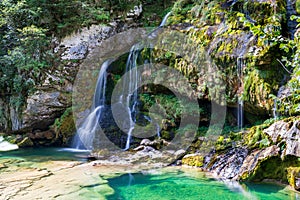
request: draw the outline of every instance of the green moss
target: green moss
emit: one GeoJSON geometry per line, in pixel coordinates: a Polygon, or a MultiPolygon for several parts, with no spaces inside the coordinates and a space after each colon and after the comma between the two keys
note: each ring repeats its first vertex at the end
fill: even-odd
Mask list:
{"type": "Polygon", "coordinates": [[[182,160],[182,164],[190,166],[201,167],[203,166],[203,162],[204,160],[203,156],[195,154],[193,154],[185,156],[182,160]]]}
{"type": "Polygon", "coordinates": [[[269,98],[270,94],[276,93],[275,92],[277,88],[278,90],[278,82],[273,81],[272,79],[273,75],[271,75],[275,72],[269,71],[263,74],[263,71],[259,70],[253,70],[246,75],[244,82],[244,86],[243,99],[251,103],[251,104],[258,105],[265,108],[269,111],[272,107],[273,103],[272,99],[269,98]],[[268,80],[272,80],[269,83],[268,80]]]}
{"type": "Polygon", "coordinates": [[[30,147],[34,146],[34,144],[30,138],[29,137],[25,137],[22,141],[20,141],[17,145],[22,148],[23,147],[30,147]]]}
{"type": "Polygon", "coordinates": [[[297,189],[296,186],[295,180],[296,178],[300,178],[300,168],[299,166],[297,167],[291,167],[287,168],[287,178],[290,185],[291,186],[295,189],[297,189]]]}
{"type": "Polygon", "coordinates": [[[54,127],[53,125],[56,135],[56,139],[61,138],[63,143],[66,144],[68,141],[74,134],[76,130],[76,129],[71,106],[69,109],[68,107],[61,117],[55,120],[54,127]]]}
{"type": "Polygon", "coordinates": [[[274,157],[271,157],[264,160],[259,163],[252,174],[242,176],[243,180],[256,181],[261,181],[265,179],[272,179],[280,181],[287,183],[292,180],[293,173],[298,170],[299,169],[297,169],[300,163],[298,159],[295,157],[287,157],[283,160],[278,156],[274,157]]]}
{"type": "Polygon", "coordinates": [[[170,132],[168,131],[162,130],[161,133],[161,137],[166,140],[170,140],[172,138],[170,132]]]}
{"type": "Polygon", "coordinates": [[[249,132],[245,135],[243,139],[244,139],[244,145],[246,145],[251,149],[268,147],[269,146],[272,144],[271,140],[268,135],[263,132],[264,126],[265,125],[261,125],[259,126],[255,126],[251,128],[250,128],[249,132]]]}
{"type": "Polygon", "coordinates": [[[216,151],[222,151],[232,146],[232,141],[230,137],[225,138],[224,136],[219,136],[219,137],[216,142],[215,147],[216,151]]]}
{"type": "Polygon", "coordinates": [[[296,10],[299,15],[300,13],[300,0],[296,0],[296,10]]]}

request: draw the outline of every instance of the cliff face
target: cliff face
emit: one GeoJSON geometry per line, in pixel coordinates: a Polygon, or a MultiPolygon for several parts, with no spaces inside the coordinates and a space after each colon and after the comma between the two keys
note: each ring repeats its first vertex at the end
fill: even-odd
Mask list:
{"type": "Polygon", "coordinates": [[[41,71],[43,77],[41,81],[26,98],[24,105],[22,107],[9,103],[13,97],[0,98],[1,112],[0,131],[15,134],[14,139],[9,138],[12,142],[21,144],[24,139],[32,141],[28,145],[66,145],[74,135],[75,130],[75,126],[71,108],[72,102],[73,85],[82,62],[93,52],[95,48],[99,48],[100,44],[108,38],[122,31],[142,25],[137,19],[141,13],[133,10],[125,14],[126,19],[117,19],[106,25],[92,25],[89,27],[83,28],[76,32],[62,39],[52,38],[53,53],[55,54],[56,60],[51,68],[41,71]]]}
{"type": "MultiPolygon", "coordinates": [[[[227,113],[227,123],[234,120],[236,116],[229,118],[230,107],[237,107],[241,98],[245,113],[245,120],[253,127],[238,133],[225,134],[214,140],[213,145],[205,137],[199,137],[191,146],[189,150],[192,154],[184,157],[182,163],[203,168],[225,178],[240,180],[252,180],[274,179],[290,183],[295,189],[299,189],[299,142],[298,138],[299,134],[299,62],[294,59],[298,57],[299,47],[299,38],[296,20],[289,19],[293,14],[297,19],[296,1],[203,1],[199,2],[187,1],[178,1],[173,8],[174,15],[169,19],[174,29],[178,29],[187,34],[192,42],[207,52],[221,72],[222,79],[226,85],[226,102],[229,109],[227,113]],[[252,126],[258,119],[272,118],[260,126],[252,126]],[[281,121],[276,121],[280,117],[295,116],[281,121]]],[[[180,69],[199,69],[191,63],[186,62],[181,58],[177,58],[174,67],[180,69]]],[[[202,99],[214,99],[207,93],[203,95],[203,91],[207,92],[210,88],[200,90],[196,91],[202,99]]],[[[197,83],[203,83],[203,79],[191,73],[188,80],[198,79],[197,83]]]]}

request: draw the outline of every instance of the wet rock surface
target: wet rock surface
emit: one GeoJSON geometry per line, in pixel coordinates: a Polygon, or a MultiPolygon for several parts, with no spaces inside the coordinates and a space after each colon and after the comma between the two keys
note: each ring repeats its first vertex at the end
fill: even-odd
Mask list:
{"type": "MultiPolygon", "coordinates": [[[[267,127],[264,125],[260,125],[265,128],[255,127],[259,134],[257,135],[252,135],[251,137],[262,137],[255,139],[256,143],[260,145],[260,140],[268,140],[267,146],[259,145],[254,147],[252,146],[247,146],[246,138],[248,139],[249,136],[245,130],[241,133],[243,137],[239,140],[224,144],[223,148],[217,148],[219,144],[215,144],[215,147],[211,146],[212,150],[210,152],[206,152],[190,154],[185,155],[182,160],[182,164],[199,167],[206,171],[211,172],[218,177],[227,179],[244,181],[272,179],[286,183],[288,178],[290,184],[294,189],[299,190],[299,148],[300,142],[299,121],[299,117],[292,117],[283,120],[277,121],[267,127]]],[[[222,141],[228,140],[226,139],[222,135],[222,141]]]]}
{"type": "Polygon", "coordinates": [[[125,166],[121,168],[116,166],[106,167],[108,166],[100,166],[94,167],[93,163],[82,163],[75,161],[51,161],[40,163],[33,163],[23,160],[6,159],[8,160],[0,160],[0,186],[1,190],[0,195],[0,199],[6,200],[11,199],[63,199],[61,200],[70,199],[87,199],[83,195],[85,194],[92,198],[101,199],[105,199],[105,195],[113,193],[113,191],[106,183],[107,181],[99,177],[100,173],[109,174],[113,174],[119,172],[125,172],[129,169],[125,166]],[[95,189],[99,192],[89,190],[89,187],[95,184],[100,185],[95,189]],[[1,165],[7,166],[1,169],[1,165]]]}
{"type": "Polygon", "coordinates": [[[234,148],[229,150],[224,154],[217,155],[217,156],[213,158],[212,166],[207,168],[209,171],[214,173],[215,175],[223,177],[229,179],[231,179],[239,175],[240,171],[240,169],[249,151],[245,148],[234,148]]]}

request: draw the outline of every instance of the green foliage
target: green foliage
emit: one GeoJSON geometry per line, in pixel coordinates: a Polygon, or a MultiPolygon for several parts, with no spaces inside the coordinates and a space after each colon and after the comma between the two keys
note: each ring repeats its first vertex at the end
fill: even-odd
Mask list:
{"type": "Polygon", "coordinates": [[[0,36],[0,87],[1,91],[0,96],[12,96],[9,101],[12,106],[20,107],[27,95],[41,78],[41,69],[49,66],[52,58],[52,54],[49,48],[49,44],[50,42],[46,35],[47,30],[36,25],[36,20],[39,13],[35,10],[30,9],[26,1],[21,1],[5,0],[0,2],[1,11],[0,20],[1,22],[0,27],[1,31],[0,36]]]}
{"type": "Polygon", "coordinates": [[[198,103],[197,105],[196,105],[186,100],[179,101],[176,96],[163,94],[152,95],[145,93],[140,95],[140,98],[143,103],[143,109],[147,111],[154,105],[158,105],[164,109],[166,113],[166,118],[173,121],[173,122],[177,122],[180,118],[182,114],[183,113],[187,114],[194,115],[198,113],[202,113],[203,109],[199,107],[198,103]]]}
{"type": "Polygon", "coordinates": [[[256,126],[252,127],[249,131],[244,137],[244,144],[248,146],[251,149],[260,148],[264,148],[270,146],[272,143],[267,134],[264,133],[263,130],[264,129],[266,125],[259,125],[261,126],[256,126]]]}
{"type": "Polygon", "coordinates": [[[296,0],[296,10],[299,15],[300,13],[300,0],[296,0]]]}
{"type": "Polygon", "coordinates": [[[62,37],[75,31],[84,26],[90,26],[91,24],[105,22],[109,20],[110,16],[109,12],[104,10],[97,1],[95,2],[84,0],[86,1],[70,0],[53,0],[49,1],[43,0],[27,0],[27,4],[33,11],[37,13],[36,23],[40,26],[48,29],[48,34],[54,34],[60,37],[62,37]]]}
{"type": "Polygon", "coordinates": [[[291,78],[286,85],[290,92],[289,94],[281,99],[277,99],[279,110],[283,115],[292,116],[299,115],[300,113],[300,58],[299,60],[300,54],[300,34],[296,32],[294,40],[286,40],[284,44],[283,42],[280,46],[281,49],[285,51],[286,54],[282,57],[282,67],[289,71],[291,78]]]}

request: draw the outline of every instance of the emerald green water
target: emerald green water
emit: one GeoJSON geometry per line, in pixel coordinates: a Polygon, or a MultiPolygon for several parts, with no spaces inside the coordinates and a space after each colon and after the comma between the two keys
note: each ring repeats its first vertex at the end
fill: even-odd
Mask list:
{"type": "MultiPolygon", "coordinates": [[[[86,190],[82,195],[85,199],[100,199],[97,197],[105,195],[102,185],[105,178],[108,181],[106,186],[113,189],[114,193],[108,192],[109,196],[106,196],[107,200],[203,200],[242,200],[247,199],[256,200],[300,200],[300,194],[279,185],[264,183],[254,184],[256,183],[243,183],[223,181],[216,180],[205,173],[192,169],[165,168],[160,170],[148,171],[141,173],[137,173],[125,174],[117,176],[109,174],[99,172],[99,174],[92,178],[99,177],[99,185],[97,180],[94,184],[80,188],[86,190]],[[91,195],[95,195],[95,198],[91,198],[91,195]]],[[[33,149],[25,149],[7,152],[0,152],[0,160],[9,158],[14,159],[19,159],[23,161],[25,166],[47,161],[52,160],[73,160],[86,161],[86,156],[90,153],[86,152],[77,152],[71,149],[53,148],[49,148],[33,149]]],[[[15,164],[22,167],[22,163],[16,162],[15,164]]],[[[104,187],[107,191],[111,191],[104,187]]]]}
{"type": "Polygon", "coordinates": [[[265,183],[255,184],[251,183],[244,184],[240,184],[236,182],[226,182],[218,181],[212,178],[207,177],[204,173],[199,172],[191,174],[181,171],[158,174],[149,174],[143,175],[142,173],[128,174],[113,178],[108,179],[108,184],[115,190],[114,194],[107,197],[108,200],[185,200],[202,200],[200,199],[209,200],[238,200],[247,199],[276,200],[282,199],[289,200],[300,199],[300,194],[296,193],[278,185],[265,183]]]}

